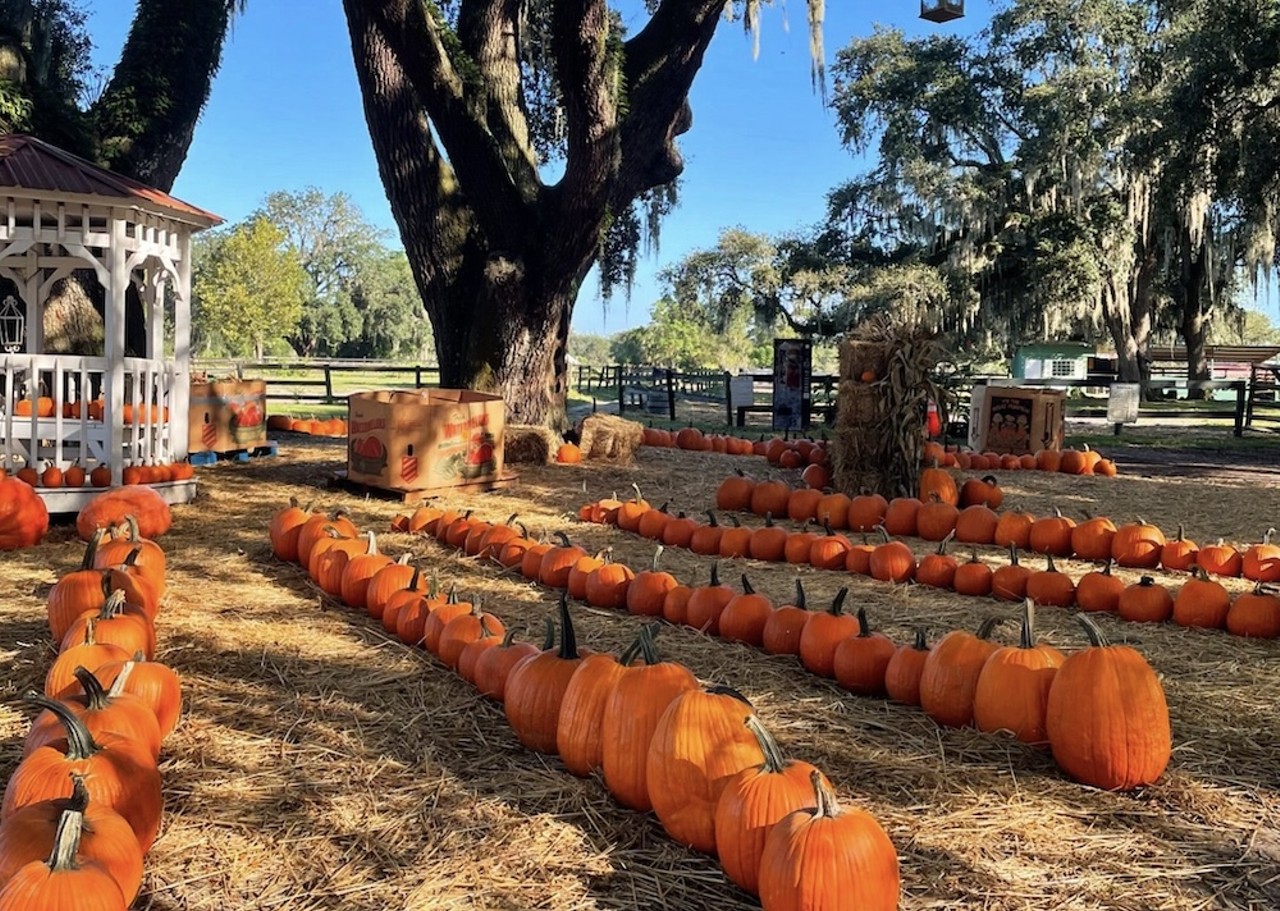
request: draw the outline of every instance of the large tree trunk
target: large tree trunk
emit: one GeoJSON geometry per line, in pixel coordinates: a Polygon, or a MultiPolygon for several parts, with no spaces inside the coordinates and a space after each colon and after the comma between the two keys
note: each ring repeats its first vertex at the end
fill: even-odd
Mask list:
{"type": "Polygon", "coordinates": [[[99,157],[107,167],[167,192],[172,188],[193,140],[194,130],[220,64],[224,41],[236,4],[235,0],[139,0],[135,16],[119,61],[106,88],[90,112],[99,138],[99,157]]]}
{"type": "Polygon", "coordinates": [[[647,24],[624,43],[605,0],[558,0],[552,7],[550,47],[559,79],[566,122],[565,172],[558,183],[546,186],[539,175],[521,100],[519,51],[522,5],[512,0],[479,0],[461,5],[456,32],[421,5],[397,0],[343,0],[367,119],[379,169],[416,283],[433,326],[443,383],[501,393],[513,422],[563,426],[568,328],[578,290],[595,258],[610,214],[625,210],[639,194],[675,179],[683,166],[672,142],[691,123],[686,96],[727,0],[663,0],[647,24]],[[618,105],[620,86],[627,90],[625,110],[618,105]]]}
{"type": "Polygon", "coordinates": [[[1194,384],[1211,379],[1206,350],[1207,322],[1204,305],[1204,297],[1207,262],[1207,252],[1203,242],[1198,249],[1192,244],[1190,231],[1184,227],[1180,240],[1180,259],[1179,282],[1177,292],[1182,313],[1180,330],[1186,347],[1187,359],[1188,399],[1204,399],[1208,393],[1194,384]]]}

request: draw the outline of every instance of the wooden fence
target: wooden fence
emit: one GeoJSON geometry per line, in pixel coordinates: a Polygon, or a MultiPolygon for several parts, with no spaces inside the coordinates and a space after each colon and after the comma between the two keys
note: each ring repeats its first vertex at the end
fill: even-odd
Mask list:
{"type": "Polygon", "coordinates": [[[268,401],[313,404],[337,404],[343,402],[350,393],[369,389],[386,388],[421,388],[439,385],[439,368],[431,366],[362,360],[336,360],[274,359],[255,361],[198,358],[193,360],[192,373],[205,372],[211,377],[229,376],[266,380],[268,401]]]}

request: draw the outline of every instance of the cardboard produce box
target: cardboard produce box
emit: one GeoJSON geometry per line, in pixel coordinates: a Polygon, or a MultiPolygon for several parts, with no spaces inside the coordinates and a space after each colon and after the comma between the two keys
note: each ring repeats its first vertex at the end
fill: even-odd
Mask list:
{"type": "Polygon", "coordinates": [[[974,387],[970,407],[969,444],[973,450],[1018,455],[1035,452],[1041,449],[1060,449],[1063,443],[1064,431],[1065,391],[1050,389],[984,385],[974,387]]]}
{"type": "Polygon", "coordinates": [[[426,389],[418,390],[362,392],[348,396],[348,479],[390,490],[421,491],[498,480],[502,477],[505,405],[501,397],[464,389],[426,389]]]}
{"type": "Polygon", "coordinates": [[[262,446],[267,443],[266,417],[266,382],[261,380],[216,380],[211,382],[192,382],[190,388],[188,448],[190,452],[228,452],[262,446]]]}

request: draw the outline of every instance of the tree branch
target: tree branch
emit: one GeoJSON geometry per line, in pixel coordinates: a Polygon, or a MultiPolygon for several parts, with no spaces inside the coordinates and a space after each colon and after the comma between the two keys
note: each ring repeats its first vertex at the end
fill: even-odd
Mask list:
{"type": "Polygon", "coordinates": [[[480,70],[484,93],[475,92],[469,99],[479,111],[490,132],[494,136],[513,175],[528,200],[535,198],[541,185],[538,174],[536,157],[530,143],[529,128],[521,102],[521,75],[518,38],[521,0],[463,0],[459,13],[458,33],[462,48],[480,70]]]}
{"type": "Polygon", "coordinates": [[[446,46],[444,29],[421,0],[343,0],[349,16],[360,15],[365,22],[377,27],[388,51],[395,56],[397,66],[422,105],[449,156],[453,169],[492,245],[500,249],[517,245],[519,234],[530,225],[512,216],[534,200],[526,197],[508,167],[498,142],[466,100],[467,87],[460,69],[471,61],[452,59],[446,46]]]}
{"type": "Polygon", "coordinates": [[[683,171],[683,160],[675,146],[675,138],[691,126],[691,113],[687,103],[688,92],[728,0],[664,0],[644,28],[624,45],[624,78],[628,93],[628,112],[621,125],[623,160],[613,205],[627,204],[643,191],[672,182],[683,171]]]}

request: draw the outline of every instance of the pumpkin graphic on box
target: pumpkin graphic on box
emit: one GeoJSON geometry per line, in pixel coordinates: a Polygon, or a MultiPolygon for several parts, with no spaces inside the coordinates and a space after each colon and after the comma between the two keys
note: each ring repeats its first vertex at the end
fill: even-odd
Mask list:
{"type": "Polygon", "coordinates": [[[496,464],[494,452],[494,437],[487,431],[477,431],[471,436],[465,458],[460,468],[461,475],[468,479],[474,479],[493,473],[496,469],[496,464]]]}
{"type": "Polygon", "coordinates": [[[237,403],[231,403],[228,408],[232,413],[230,428],[234,439],[239,443],[246,443],[253,442],[262,438],[265,432],[264,426],[265,416],[263,411],[256,402],[251,401],[243,404],[237,403]]]}
{"type": "Polygon", "coordinates": [[[375,436],[369,436],[362,438],[351,438],[349,449],[350,467],[360,473],[372,475],[381,474],[387,465],[388,459],[387,451],[381,440],[375,436]]]}

